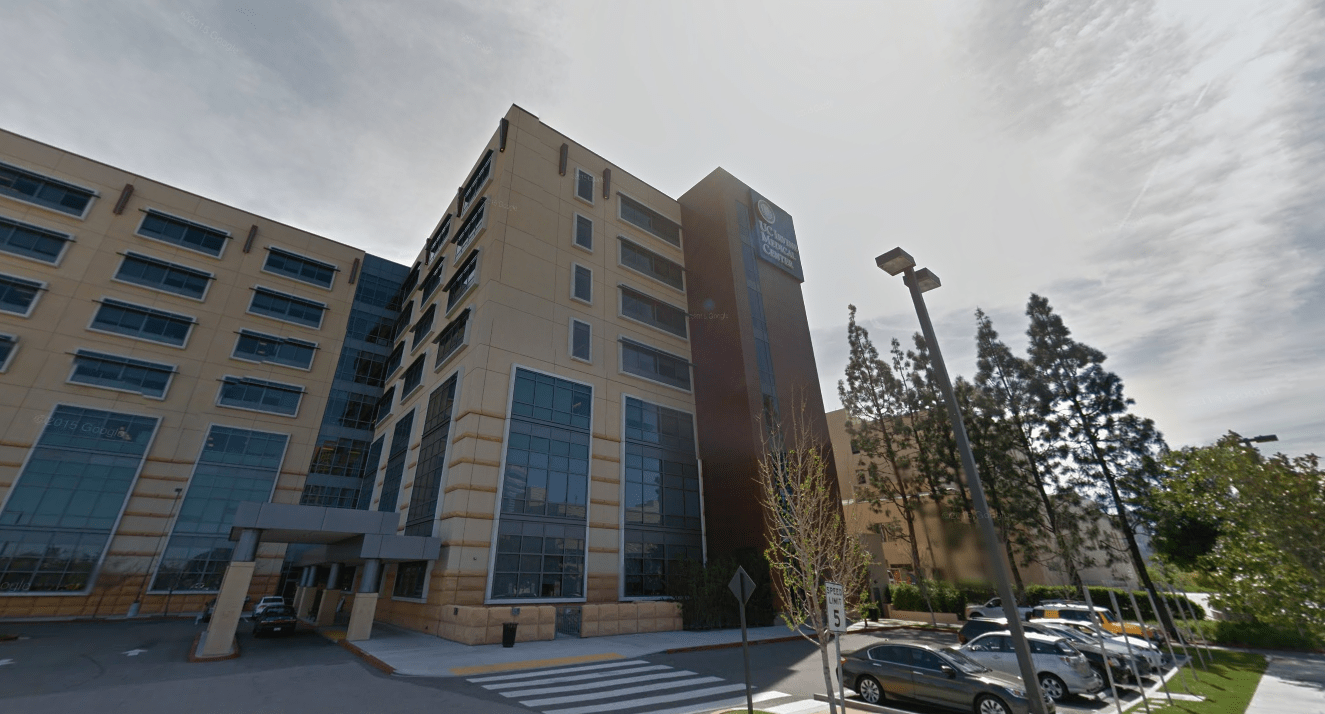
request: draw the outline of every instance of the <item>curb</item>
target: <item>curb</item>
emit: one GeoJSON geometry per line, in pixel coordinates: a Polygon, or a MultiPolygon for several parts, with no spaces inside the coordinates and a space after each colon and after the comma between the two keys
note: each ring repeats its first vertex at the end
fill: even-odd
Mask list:
{"type": "MultiPolygon", "coordinates": [[[[862,628],[849,631],[845,634],[862,634],[907,629],[944,632],[949,630],[941,627],[937,629],[928,625],[882,625],[874,627],[862,628]]],[[[675,654],[724,649],[743,646],[741,641],[668,649],[663,651],[664,654],[675,654]]],[[[801,635],[791,635],[783,637],[757,640],[749,642],[750,646],[781,643],[806,639],[801,635]]]]}
{"type": "Polygon", "coordinates": [[[187,655],[187,661],[191,663],[214,662],[235,659],[240,656],[240,648],[238,638],[236,637],[233,644],[233,652],[227,655],[218,657],[198,657],[196,653],[200,640],[205,632],[199,632],[194,637],[187,655]]]}
{"type": "Polygon", "coordinates": [[[396,675],[396,669],[345,639],[339,640],[339,645],[362,659],[370,665],[388,675],[396,675]]]}

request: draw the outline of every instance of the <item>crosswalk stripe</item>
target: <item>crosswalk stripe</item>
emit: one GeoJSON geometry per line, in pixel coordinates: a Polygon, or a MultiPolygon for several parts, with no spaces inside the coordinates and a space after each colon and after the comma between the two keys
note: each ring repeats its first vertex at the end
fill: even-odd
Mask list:
{"type": "Polygon", "coordinates": [[[681,677],[691,677],[696,676],[696,672],[681,670],[659,673],[617,679],[578,683],[570,685],[512,691],[499,692],[502,696],[509,697],[529,696],[595,689],[614,686],[681,677]]]}
{"type": "Polygon", "coordinates": [[[770,714],[804,714],[820,711],[826,708],[826,704],[815,700],[800,700],[777,706],[765,709],[770,714]]]}
{"type": "Polygon", "coordinates": [[[745,684],[732,684],[651,697],[632,700],[615,701],[610,703],[549,710],[544,710],[544,714],[597,714],[610,711],[614,712],[658,704],[683,701],[687,699],[696,699],[712,695],[724,694],[745,689],[745,684]]]}
{"type": "MultiPolygon", "coordinates": [[[[722,709],[744,705],[746,701],[745,696],[734,698],[728,698],[720,700],[700,703],[692,703],[662,710],[653,710],[639,714],[707,714],[722,709]]],[[[752,702],[756,704],[766,701],[792,696],[775,690],[761,693],[755,693],[752,697],[752,702]]]]}
{"type": "Polygon", "coordinates": [[[578,702],[599,699],[620,697],[663,689],[670,689],[703,684],[710,684],[725,681],[719,677],[699,677],[699,678],[612,690],[608,692],[600,692],[561,697],[523,701],[519,702],[526,706],[539,706],[578,702]]]}
{"type": "Polygon", "coordinates": [[[557,684],[566,682],[590,680],[592,679],[653,671],[658,671],[670,669],[668,665],[654,665],[642,667],[634,667],[626,669],[616,669],[609,671],[525,681],[510,682],[482,685],[484,689],[494,690],[507,689],[515,687],[537,686],[548,684],[557,684]]]}
{"type": "Polygon", "coordinates": [[[642,660],[633,660],[627,661],[623,660],[599,664],[560,668],[500,675],[467,679],[473,683],[481,683],[552,675],[585,671],[607,668],[620,667],[630,665],[645,665],[650,663],[642,660]]]}

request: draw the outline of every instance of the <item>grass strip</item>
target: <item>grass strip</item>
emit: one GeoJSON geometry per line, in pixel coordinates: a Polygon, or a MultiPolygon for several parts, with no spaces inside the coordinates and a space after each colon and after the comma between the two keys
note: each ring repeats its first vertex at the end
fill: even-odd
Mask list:
{"type": "Polygon", "coordinates": [[[1189,693],[1205,697],[1204,701],[1196,702],[1175,701],[1171,706],[1165,705],[1162,693],[1159,700],[1151,699],[1152,710],[1156,714],[1244,714],[1255,692],[1267,665],[1264,655],[1243,652],[1213,651],[1214,659],[1207,669],[1200,669],[1199,664],[1195,665],[1200,681],[1195,682],[1190,670],[1168,681],[1174,692],[1183,690],[1181,683],[1185,678],[1189,693]]]}

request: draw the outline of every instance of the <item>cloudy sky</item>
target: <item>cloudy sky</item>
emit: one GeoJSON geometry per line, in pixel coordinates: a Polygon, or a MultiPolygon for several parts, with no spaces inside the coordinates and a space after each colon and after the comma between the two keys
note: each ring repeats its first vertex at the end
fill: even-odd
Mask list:
{"type": "Polygon", "coordinates": [[[904,287],[872,267],[872,256],[901,244],[945,282],[927,297],[954,373],[973,373],[973,309],[983,306],[1009,343],[1024,346],[1024,304],[1031,291],[1047,295],[1079,339],[1105,352],[1143,414],[1154,418],[1173,446],[1208,442],[1226,431],[1279,434],[1283,451],[1325,453],[1325,42],[1325,3],[1299,0],[1226,3],[1067,0],[987,3],[927,0],[832,4],[629,2],[576,3],[146,2],[92,3],[9,0],[0,32],[8,61],[0,79],[1,127],[404,262],[411,260],[511,102],[675,197],[720,165],[788,210],[795,219],[805,267],[805,293],[825,397],[832,407],[844,364],[846,305],[855,303],[878,344],[918,329],[904,287]]]}

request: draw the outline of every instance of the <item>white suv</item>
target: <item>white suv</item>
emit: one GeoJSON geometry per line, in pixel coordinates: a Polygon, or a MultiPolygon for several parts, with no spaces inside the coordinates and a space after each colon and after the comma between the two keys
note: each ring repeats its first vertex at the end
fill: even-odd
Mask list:
{"type": "MultiPolygon", "coordinates": [[[[1070,694],[1094,693],[1104,688],[1104,681],[1090,666],[1085,657],[1064,638],[1033,633],[1025,633],[1032,652],[1032,658],[1043,693],[1058,702],[1070,694]]],[[[983,665],[995,670],[1019,676],[1020,668],[1009,631],[984,634],[961,646],[959,651],[983,665]]]]}
{"type": "Polygon", "coordinates": [[[270,607],[277,606],[283,606],[286,604],[283,597],[279,596],[264,596],[255,606],[253,610],[253,616],[255,617],[270,607]]]}

